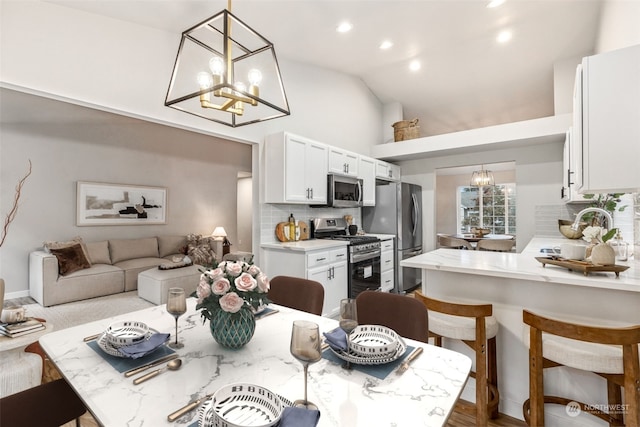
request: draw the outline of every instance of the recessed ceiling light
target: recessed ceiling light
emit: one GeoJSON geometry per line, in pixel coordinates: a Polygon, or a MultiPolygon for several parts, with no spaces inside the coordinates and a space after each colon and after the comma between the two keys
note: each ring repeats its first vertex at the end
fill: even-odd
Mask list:
{"type": "Polygon", "coordinates": [[[384,40],[380,45],[379,48],[383,50],[385,50],[390,48],[394,45],[393,44],[392,42],[388,40],[384,40]]]}
{"type": "Polygon", "coordinates": [[[512,38],[512,34],[511,31],[507,30],[504,30],[499,33],[496,39],[499,43],[505,43],[511,39],[512,38]]]}
{"type": "Polygon", "coordinates": [[[494,8],[499,6],[503,4],[506,0],[490,0],[486,7],[489,8],[494,8]]]}
{"type": "Polygon", "coordinates": [[[336,30],[341,33],[345,33],[350,31],[353,27],[353,25],[349,22],[345,21],[341,23],[338,26],[336,30]]]}
{"type": "Polygon", "coordinates": [[[421,68],[421,64],[420,61],[416,60],[412,60],[409,65],[409,69],[412,71],[417,71],[421,68]]]}

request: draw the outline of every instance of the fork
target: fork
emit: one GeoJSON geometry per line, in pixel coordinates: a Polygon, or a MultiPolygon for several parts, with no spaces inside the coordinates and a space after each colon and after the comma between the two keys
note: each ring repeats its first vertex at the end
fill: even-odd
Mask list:
{"type": "Polygon", "coordinates": [[[396,374],[399,375],[403,374],[409,367],[409,364],[420,355],[423,351],[423,347],[419,347],[414,350],[400,366],[396,371],[396,374]]]}

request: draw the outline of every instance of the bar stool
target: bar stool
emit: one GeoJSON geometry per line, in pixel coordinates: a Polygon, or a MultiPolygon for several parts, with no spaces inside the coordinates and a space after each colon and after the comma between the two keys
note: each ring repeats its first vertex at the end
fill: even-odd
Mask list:
{"type": "Polygon", "coordinates": [[[525,419],[530,426],[544,426],[544,403],[550,403],[566,405],[572,402],[579,404],[580,408],[614,426],[624,425],[634,427],[640,426],[640,372],[638,354],[638,345],[640,341],[640,325],[622,328],[609,328],[583,325],[547,318],[523,309],[523,322],[530,326],[529,337],[529,398],[523,405],[523,412],[525,419]],[[622,409],[621,388],[624,388],[624,400],[627,411],[625,417],[620,414],[609,414],[580,402],[562,397],[544,395],[543,370],[549,367],[566,366],[585,371],[593,372],[607,380],[608,404],[622,409]]]}
{"type": "Polygon", "coordinates": [[[461,340],[475,351],[476,363],[476,371],[470,374],[476,381],[476,407],[462,407],[461,410],[476,415],[476,425],[487,425],[487,418],[498,418],[499,393],[497,379],[496,340],[498,329],[497,320],[492,315],[492,304],[471,305],[446,302],[427,297],[419,291],[415,291],[415,297],[426,305],[428,313],[429,327],[429,336],[435,338],[435,345],[442,346],[442,337],[447,338],[461,340]]]}

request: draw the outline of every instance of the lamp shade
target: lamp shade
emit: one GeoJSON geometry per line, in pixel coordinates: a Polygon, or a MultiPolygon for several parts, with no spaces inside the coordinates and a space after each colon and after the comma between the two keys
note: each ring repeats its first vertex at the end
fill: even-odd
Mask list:
{"type": "Polygon", "coordinates": [[[227,234],[224,228],[222,227],[216,227],[212,233],[211,236],[217,240],[222,240],[222,238],[227,237],[227,234]]]}

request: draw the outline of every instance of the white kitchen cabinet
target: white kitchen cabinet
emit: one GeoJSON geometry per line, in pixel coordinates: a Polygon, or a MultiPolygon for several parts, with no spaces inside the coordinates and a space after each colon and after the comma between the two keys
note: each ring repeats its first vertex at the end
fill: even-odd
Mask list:
{"type": "Polygon", "coordinates": [[[358,177],[363,180],[363,206],[375,206],[375,195],[376,177],[375,168],[376,160],[365,156],[360,156],[359,158],[358,177]]]}
{"type": "Polygon", "coordinates": [[[637,192],[640,188],[640,91],[640,45],[633,46],[584,58],[576,76],[576,92],[574,100],[574,128],[578,128],[576,151],[582,169],[577,171],[578,193],[637,192]]]}
{"type": "Polygon", "coordinates": [[[578,169],[573,138],[573,129],[571,128],[567,131],[564,144],[563,159],[563,182],[561,192],[561,196],[562,200],[568,203],[577,202],[586,202],[590,201],[577,192],[577,186],[575,181],[576,171],[578,169]]]}
{"type": "Polygon", "coordinates": [[[359,156],[358,154],[335,147],[329,146],[329,153],[328,168],[329,172],[349,176],[358,176],[359,156]]]}
{"type": "Polygon", "coordinates": [[[394,245],[394,238],[381,241],[381,288],[383,292],[391,292],[395,286],[395,273],[394,264],[395,266],[394,258],[395,254],[394,245]]]}
{"type": "Polygon", "coordinates": [[[394,164],[389,163],[381,160],[376,160],[376,177],[380,179],[391,181],[400,181],[401,175],[401,170],[399,166],[394,164]]]}
{"type": "Polygon", "coordinates": [[[263,154],[264,162],[263,168],[264,174],[264,203],[324,204],[327,202],[327,172],[328,146],[312,140],[285,132],[267,136],[265,141],[263,154]]]}
{"type": "Polygon", "coordinates": [[[347,298],[348,292],[347,246],[304,251],[299,250],[275,249],[271,248],[264,250],[265,261],[262,269],[272,277],[279,275],[284,275],[296,277],[303,277],[310,280],[315,280],[323,285],[325,293],[324,297],[323,316],[338,317],[341,299],[347,298]]]}

